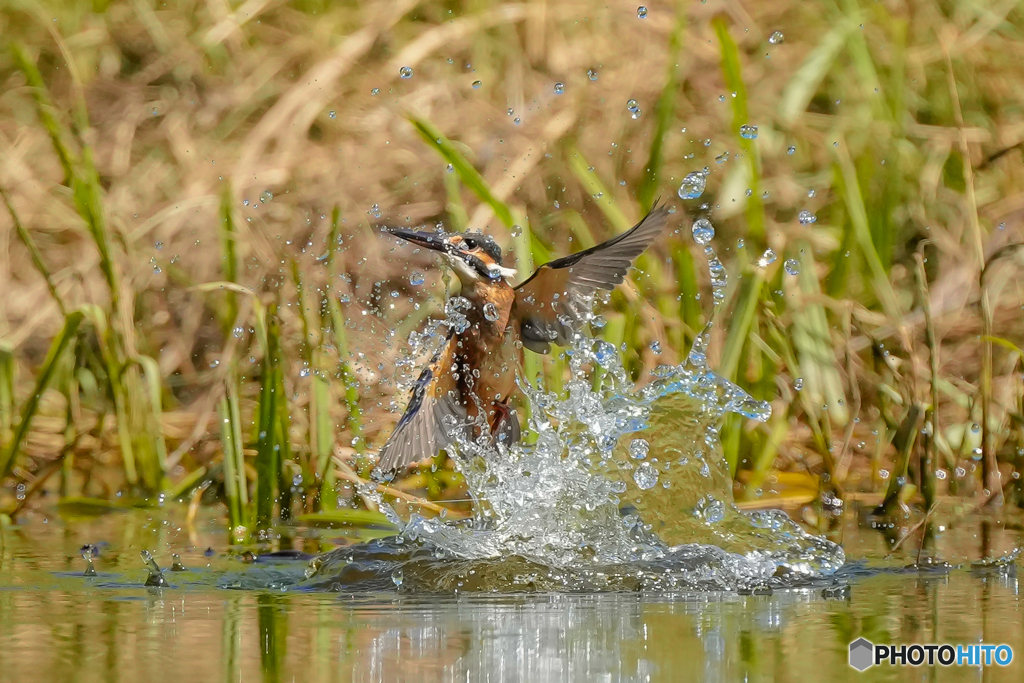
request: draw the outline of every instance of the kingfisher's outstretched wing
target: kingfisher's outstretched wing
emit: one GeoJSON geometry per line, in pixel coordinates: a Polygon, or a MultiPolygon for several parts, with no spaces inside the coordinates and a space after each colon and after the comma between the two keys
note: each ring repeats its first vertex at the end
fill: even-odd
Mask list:
{"type": "Polygon", "coordinates": [[[409,403],[393,432],[378,454],[378,469],[384,473],[389,473],[434,456],[454,442],[457,431],[466,428],[467,414],[465,407],[460,399],[458,387],[452,372],[455,361],[456,346],[454,329],[450,329],[446,340],[421,373],[414,386],[409,403]]]}
{"type": "Polygon", "coordinates": [[[605,242],[580,252],[544,264],[527,280],[516,288],[516,304],[521,322],[521,336],[525,346],[538,353],[548,353],[551,344],[568,345],[576,331],[590,316],[595,291],[599,289],[610,290],[622,282],[632,263],[662,232],[667,220],[668,208],[656,206],[633,228],[605,242]]]}

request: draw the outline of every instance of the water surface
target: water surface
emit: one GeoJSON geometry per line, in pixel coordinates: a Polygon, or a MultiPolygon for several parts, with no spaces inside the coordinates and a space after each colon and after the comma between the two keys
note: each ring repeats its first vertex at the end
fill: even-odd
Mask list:
{"type": "MultiPolygon", "coordinates": [[[[225,545],[226,531],[214,516],[186,526],[176,510],[135,512],[72,520],[36,512],[0,533],[0,681],[122,681],[179,679],[185,681],[425,681],[811,681],[1019,681],[1024,679],[1024,615],[1015,568],[971,569],[972,560],[1005,554],[1024,542],[1019,531],[996,522],[970,520],[936,535],[934,552],[959,569],[901,570],[918,559],[916,538],[889,555],[884,537],[848,516],[832,536],[843,543],[849,562],[822,586],[775,590],[769,595],[716,591],[423,595],[403,586],[384,591],[313,591],[303,580],[305,560],[249,563],[225,545]],[[848,642],[862,635],[875,642],[1009,643],[1018,655],[1011,667],[987,669],[874,668],[862,674],[846,666],[848,642]],[[146,572],[138,554],[149,548],[164,568],[169,587],[145,588],[146,572]],[[84,577],[83,544],[97,545],[96,577],[84,577]],[[178,552],[189,571],[167,572],[171,552],[178,552]]],[[[309,551],[326,550],[340,542],[299,528],[280,542],[284,547],[309,551]]]]}

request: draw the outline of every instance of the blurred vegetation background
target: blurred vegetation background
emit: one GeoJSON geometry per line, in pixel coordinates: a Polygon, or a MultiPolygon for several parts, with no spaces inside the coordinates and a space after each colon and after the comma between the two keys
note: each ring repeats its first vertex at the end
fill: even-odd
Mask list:
{"type": "MultiPolygon", "coordinates": [[[[427,349],[413,333],[441,314],[447,276],[435,260],[379,236],[378,225],[444,225],[450,229],[483,229],[498,238],[524,276],[534,264],[591,245],[627,228],[660,197],[674,205],[673,234],[650,250],[603,310],[603,336],[623,346],[631,373],[643,384],[657,364],[679,362],[712,310],[706,255],[690,236],[693,219],[708,216],[718,232],[712,245],[731,275],[712,349],[712,366],[775,408],[767,425],[731,418],[721,431],[740,504],[797,506],[812,526],[849,500],[863,500],[897,516],[947,500],[974,507],[1024,501],[1024,293],[1020,273],[1024,220],[1024,10],[1016,0],[964,2],[948,0],[721,0],[602,4],[549,0],[518,3],[290,0],[1,0],[0,5],[0,189],[0,510],[10,515],[56,499],[89,506],[177,500],[224,503],[238,540],[278,518],[317,514],[373,522],[361,496],[376,448],[388,437],[427,349]],[[684,177],[698,171],[707,186],[699,199],[678,196],[684,177]]],[[[427,510],[461,495],[459,480],[440,459],[387,489],[388,495],[427,510]]],[[[556,356],[528,358],[526,371],[559,388],[566,364],[556,356]]]]}

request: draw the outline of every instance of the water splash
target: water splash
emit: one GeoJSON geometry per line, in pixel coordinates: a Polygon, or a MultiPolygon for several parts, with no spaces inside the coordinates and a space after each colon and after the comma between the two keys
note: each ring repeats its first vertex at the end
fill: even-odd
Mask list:
{"type": "Polygon", "coordinates": [[[140,555],[147,569],[147,578],[145,582],[145,586],[150,587],[166,587],[168,583],[161,570],[150,551],[146,550],[141,550],[140,555]]]}
{"type": "MultiPolygon", "coordinates": [[[[818,579],[837,570],[845,560],[840,546],[805,533],[781,511],[744,513],[732,503],[732,479],[719,444],[719,426],[727,413],[767,422],[772,409],[709,368],[707,350],[718,307],[681,364],[659,366],[650,385],[637,389],[628,376],[615,346],[581,333],[566,352],[570,374],[563,396],[518,380],[529,407],[528,433],[535,435],[534,444],[493,445],[487,436],[459,439],[457,460],[475,503],[473,518],[459,523],[416,515],[403,521],[369,485],[358,492],[375,503],[402,531],[398,536],[353,548],[344,548],[317,558],[306,574],[312,586],[351,590],[360,588],[444,591],[741,589],[752,590],[818,579]]],[[[716,305],[727,287],[727,274],[710,243],[715,229],[703,218],[692,232],[707,258],[716,305]]],[[[458,329],[466,324],[466,300],[449,300],[445,325],[458,329]]]]}

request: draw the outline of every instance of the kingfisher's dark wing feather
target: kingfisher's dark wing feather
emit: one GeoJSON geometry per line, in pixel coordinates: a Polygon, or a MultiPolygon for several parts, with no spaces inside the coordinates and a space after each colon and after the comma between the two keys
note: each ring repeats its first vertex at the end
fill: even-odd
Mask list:
{"type": "Polygon", "coordinates": [[[445,343],[422,371],[413,388],[409,403],[393,432],[378,454],[378,468],[384,473],[389,473],[434,456],[454,442],[457,430],[466,428],[467,416],[465,407],[460,399],[459,390],[451,371],[454,365],[456,345],[454,330],[450,330],[445,343]]]}
{"type": "Polygon", "coordinates": [[[594,293],[599,289],[610,290],[622,282],[633,262],[661,233],[667,221],[668,208],[656,205],[636,226],[612,239],[583,251],[544,264],[527,280],[516,288],[516,303],[521,321],[521,334],[524,345],[537,353],[548,353],[551,343],[568,346],[574,334],[591,315],[594,293]]]}

